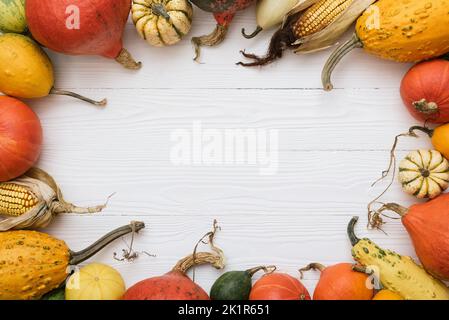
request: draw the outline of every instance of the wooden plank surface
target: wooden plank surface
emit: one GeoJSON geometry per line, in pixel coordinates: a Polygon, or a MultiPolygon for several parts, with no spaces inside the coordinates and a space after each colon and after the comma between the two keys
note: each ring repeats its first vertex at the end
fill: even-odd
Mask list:
{"type": "MultiPolygon", "coordinates": [[[[39,165],[55,176],[69,200],[82,205],[102,203],[110,194],[116,193],[103,214],[91,216],[66,215],[58,217],[48,231],[65,240],[76,251],[112,229],[133,220],[144,220],[149,227],[137,237],[136,250],[153,253],[156,257],[142,256],[133,263],[115,261],[111,255],[125,247],[125,243],[119,240],[92,260],[110,263],[121,272],[129,285],[148,276],[158,275],[169,270],[177,260],[190,252],[198,239],[210,229],[213,219],[218,219],[222,228],[216,242],[227,252],[227,270],[243,269],[263,264],[275,264],[282,270],[297,275],[296,270],[309,262],[318,261],[327,264],[352,260],[345,230],[351,215],[361,215],[359,232],[370,236],[380,244],[406,254],[414,254],[408,236],[398,221],[390,221],[385,229],[388,234],[366,230],[366,204],[386,186],[370,187],[388,163],[388,154],[394,135],[417,123],[405,111],[398,93],[399,82],[409,66],[380,60],[365,54],[360,50],[354,52],[337,68],[334,79],[337,89],[329,94],[321,90],[320,71],[330,51],[302,57],[287,53],[283,59],[265,68],[246,69],[236,66],[240,49],[264,53],[271,31],[249,41],[241,37],[239,28],[255,26],[253,8],[238,15],[224,44],[216,48],[203,50],[202,65],[192,62],[193,51],[188,38],[176,47],[160,49],[150,47],[138,37],[131,23],[126,28],[125,45],[145,66],[138,72],[126,71],[112,61],[97,57],[71,57],[50,53],[56,65],[57,86],[97,98],[108,97],[109,105],[103,110],[63,97],[51,97],[30,103],[42,119],[45,131],[45,146],[39,165]],[[225,130],[254,130],[266,135],[278,134],[277,146],[271,153],[278,167],[273,174],[261,174],[260,165],[247,163],[176,165],[171,156],[174,147],[173,134],[181,130],[189,134],[198,123],[205,129],[224,134],[225,130]]],[[[214,23],[210,15],[195,10],[195,23],[191,35],[204,34],[213,28],[214,23]]],[[[196,280],[208,289],[219,273],[209,268],[202,268],[196,271],[196,280]]],[[[399,156],[414,148],[429,146],[428,139],[404,139],[400,146],[399,156]]],[[[385,199],[409,205],[414,200],[403,194],[396,183],[385,199]]],[[[304,280],[312,291],[318,275],[310,272],[304,280]]]]}

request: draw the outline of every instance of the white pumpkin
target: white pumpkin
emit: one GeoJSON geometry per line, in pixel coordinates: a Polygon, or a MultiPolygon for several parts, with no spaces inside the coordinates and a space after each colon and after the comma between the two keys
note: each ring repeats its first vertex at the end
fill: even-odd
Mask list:
{"type": "Polygon", "coordinates": [[[82,268],[71,275],[66,284],[66,290],[65,292],[66,300],[119,300],[125,293],[126,289],[124,281],[120,273],[113,268],[104,264],[96,263],[92,263],[82,268]]]}
{"type": "Polygon", "coordinates": [[[404,160],[402,160],[399,166],[399,179],[405,192],[420,199],[427,198],[433,199],[439,195],[449,187],[449,161],[439,152],[435,150],[417,150],[408,154],[404,160]]]}
{"type": "Polygon", "coordinates": [[[140,36],[146,40],[150,44],[157,47],[169,46],[177,43],[190,31],[192,22],[193,12],[192,6],[188,0],[133,0],[132,11],[132,19],[140,36]]]}

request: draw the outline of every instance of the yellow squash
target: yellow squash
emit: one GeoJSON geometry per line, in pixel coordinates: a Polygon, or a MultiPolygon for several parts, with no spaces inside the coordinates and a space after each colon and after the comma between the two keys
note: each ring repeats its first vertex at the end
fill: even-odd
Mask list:
{"type": "Polygon", "coordinates": [[[66,285],[65,296],[67,300],[119,300],[125,293],[126,289],[124,281],[120,273],[113,268],[104,264],[96,263],[92,263],[82,268],[71,275],[66,285]]]}
{"type": "Polygon", "coordinates": [[[358,218],[354,217],[350,222],[348,226],[348,234],[353,246],[352,253],[353,257],[358,263],[375,271],[383,287],[399,295],[407,300],[449,300],[449,288],[444,284],[426,272],[422,267],[418,265],[408,256],[402,256],[392,251],[382,249],[370,240],[357,238],[353,231],[358,218]]]}
{"type": "Polygon", "coordinates": [[[22,300],[39,299],[45,294],[59,287],[70,273],[70,266],[78,264],[88,259],[114,240],[131,232],[137,232],[146,226],[140,222],[134,222],[129,225],[114,230],[84,250],[77,252],[71,251],[64,242],[41,232],[31,231],[9,231],[0,233],[0,300],[22,300]]]}
{"type": "Polygon", "coordinates": [[[98,102],[68,91],[58,90],[54,88],[54,73],[51,61],[47,54],[30,38],[19,34],[8,33],[6,34],[0,34],[0,92],[13,97],[22,98],[41,98],[53,94],[70,96],[96,105],[103,106],[106,104],[106,99],[98,102]]]}
{"type": "Polygon", "coordinates": [[[449,51],[449,0],[379,0],[368,8],[358,20],[356,26],[356,32],[352,38],[337,49],[328,60],[322,74],[323,85],[326,90],[331,90],[333,87],[330,81],[331,73],[342,57],[355,48],[362,48],[367,52],[382,58],[400,62],[417,62],[440,56],[449,51]]]}
{"type": "Polygon", "coordinates": [[[376,294],[372,300],[405,300],[400,295],[392,291],[386,289],[382,289],[384,290],[381,290],[376,294]]]}

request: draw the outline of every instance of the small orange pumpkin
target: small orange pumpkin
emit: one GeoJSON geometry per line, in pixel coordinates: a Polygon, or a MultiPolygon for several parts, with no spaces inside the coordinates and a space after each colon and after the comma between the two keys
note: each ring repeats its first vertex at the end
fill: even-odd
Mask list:
{"type": "Polygon", "coordinates": [[[313,296],[313,300],[372,300],[374,293],[373,288],[368,288],[368,275],[353,270],[353,265],[349,263],[342,263],[327,267],[324,266],[318,263],[313,263],[300,270],[301,274],[305,271],[312,270],[319,270],[321,273],[320,279],[315,289],[313,296]]]}
{"type": "Polygon", "coordinates": [[[404,300],[404,298],[398,294],[394,292],[389,290],[384,289],[382,290],[381,290],[376,294],[372,300],[404,300]]]}
{"type": "Polygon", "coordinates": [[[297,279],[287,274],[281,273],[272,273],[265,275],[256,282],[253,287],[250,294],[249,300],[310,300],[310,294],[301,282],[297,279]]]}

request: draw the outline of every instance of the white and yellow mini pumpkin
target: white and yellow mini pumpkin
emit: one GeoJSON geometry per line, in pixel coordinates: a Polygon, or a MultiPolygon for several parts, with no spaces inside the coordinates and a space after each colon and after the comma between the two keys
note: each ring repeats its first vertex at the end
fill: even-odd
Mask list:
{"type": "Polygon", "coordinates": [[[439,195],[449,187],[449,162],[441,153],[435,150],[417,150],[408,154],[404,160],[402,160],[399,166],[399,179],[405,192],[420,199],[427,198],[433,199],[439,195]]]}
{"type": "Polygon", "coordinates": [[[177,43],[190,31],[192,22],[193,11],[192,6],[188,0],[133,0],[132,11],[132,19],[140,36],[146,40],[150,44],[154,46],[160,47],[173,45],[177,43]]]}

